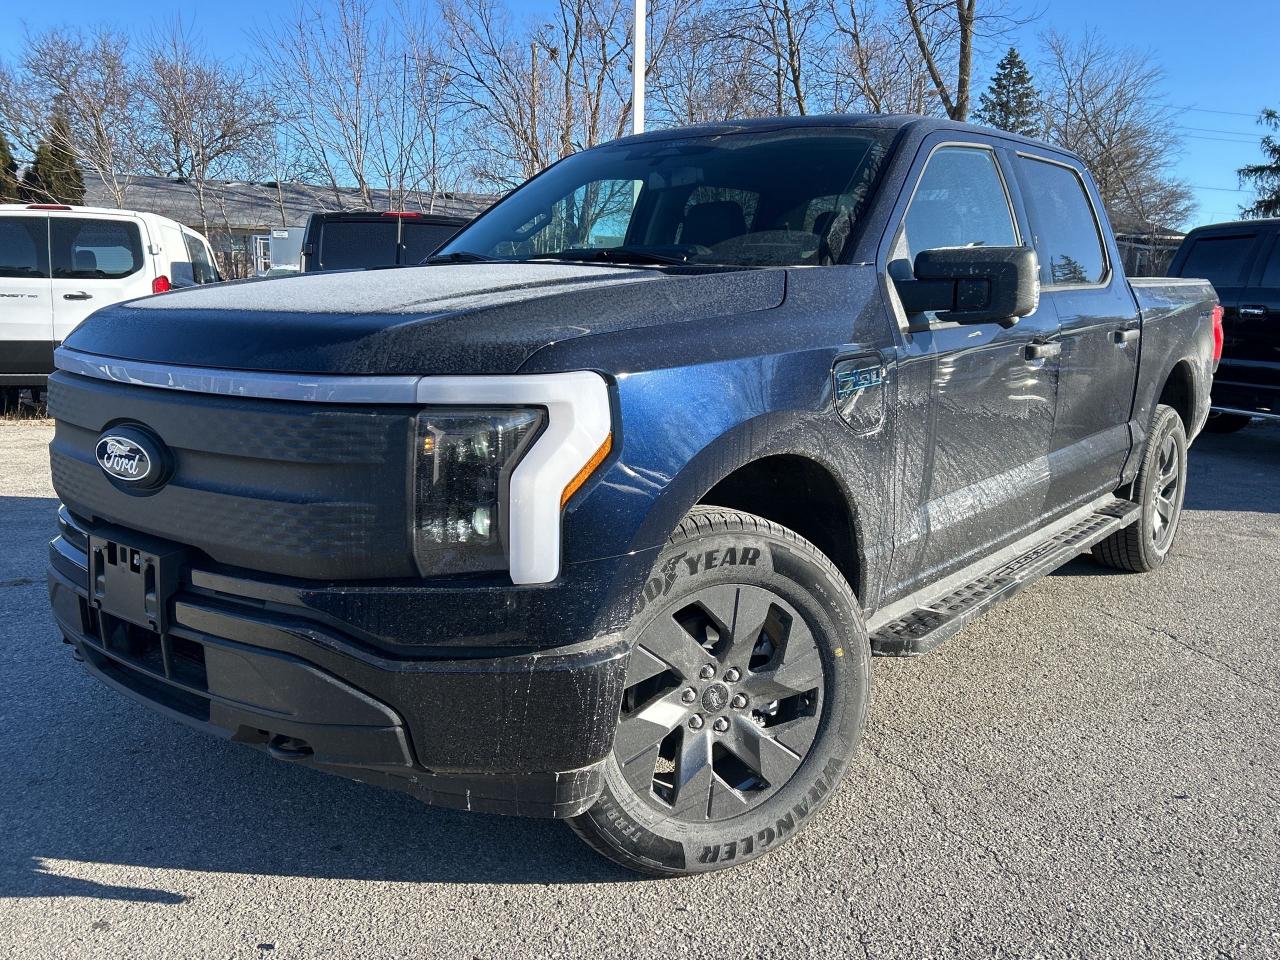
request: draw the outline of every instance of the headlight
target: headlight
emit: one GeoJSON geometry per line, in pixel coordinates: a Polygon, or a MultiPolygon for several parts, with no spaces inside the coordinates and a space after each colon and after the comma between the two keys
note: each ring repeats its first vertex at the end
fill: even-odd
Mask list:
{"type": "Polygon", "coordinates": [[[506,515],[510,475],[545,423],[545,412],[539,408],[455,408],[430,408],[418,414],[415,453],[415,488],[414,552],[419,571],[424,576],[505,568],[504,543],[509,519],[506,515]]]}

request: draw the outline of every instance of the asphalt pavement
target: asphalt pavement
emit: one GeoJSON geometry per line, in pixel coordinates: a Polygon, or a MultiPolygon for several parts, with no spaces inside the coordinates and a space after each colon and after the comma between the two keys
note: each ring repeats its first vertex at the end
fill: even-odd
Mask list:
{"type": "Polygon", "coordinates": [[[1170,563],[1152,575],[1122,575],[1079,559],[983,617],[925,659],[874,661],[873,705],[859,758],[829,806],[791,844],[743,869],[688,880],[637,880],[599,859],[559,824],[433,810],[403,796],[291,766],[189,730],[111,692],[83,674],[55,633],[46,602],[43,561],[56,505],[48,474],[45,424],[0,422],[0,957],[481,957],[854,957],[1280,957],[1280,427],[1260,427],[1197,441],[1183,525],[1170,563]]]}

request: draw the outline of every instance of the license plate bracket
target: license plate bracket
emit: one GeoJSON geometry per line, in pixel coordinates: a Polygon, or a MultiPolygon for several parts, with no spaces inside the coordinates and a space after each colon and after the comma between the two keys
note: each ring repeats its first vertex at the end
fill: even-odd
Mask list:
{"type": "Polygon", "coordinates": [[[127,541],[94,535],[89,536],[89,592],[92,603],[103,613],[162,634],[167,631],[170,601],[179,586],[185,551],[182,547],[157,542],[127,541]]]}

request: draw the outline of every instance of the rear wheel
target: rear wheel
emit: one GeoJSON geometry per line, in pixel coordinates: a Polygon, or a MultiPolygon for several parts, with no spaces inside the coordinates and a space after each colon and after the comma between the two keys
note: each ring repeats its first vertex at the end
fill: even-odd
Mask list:
{"type": "Polygon", "coordinates": [[[1147,572],[1162,565],[1177,533],[1185,493],[1187,458],[1187,443],[1183,423],[1174,408],[1162,405],[1157,409],[1134,486],[1141,508],[1138,521],[1106,538],[1093,548],[1093,558],[1104,565],[1132,572],[1147,572]]]}
{"type": "Polygon", "coordinates": [[[594,849],[630,869],[656,876],[711,871],[751,860],[778,846],[805,825],[834,789],[854,751],[865,718],[869,689],[869,645],[857,603],[844,579],[825,556],[793,532],[747,513],[700,507],[685,518],[660,555],[631,629],[635,638],[613,751],[605,764],[603,794],[593,807],[569,823],[594,849]]]}
{"type": "Polygon", "coordinates": [[[1240,414],[1211,412],[1205,424],[1205,429],[1210,432],[1219,433],[1234,433],[1249,425],[1252,421],[1252,417],[1240,414]]]}
{"type": "Polygon", "coordinates": [[[0,414],[13,414],[17,412],[20,400],[20,389],[16,387],[5,387],[0,389],[0,414]]]}

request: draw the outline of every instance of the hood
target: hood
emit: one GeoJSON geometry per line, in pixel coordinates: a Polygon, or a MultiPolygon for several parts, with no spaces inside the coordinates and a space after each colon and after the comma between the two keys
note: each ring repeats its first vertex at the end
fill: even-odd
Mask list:
{"type": "Polygon", "coordinates": [[[313,374],[424,375],[514,373],[539,349],[564,340],[639,327],[712,320],[779,306],[786,290],[784,270],[733,270],[697,273],[561,263],[466,263],[365,271],[311,274],[192,288],[119,304],[96,312],[66,339],[65,346],[101,356],[199,367],[313,374]]]}

